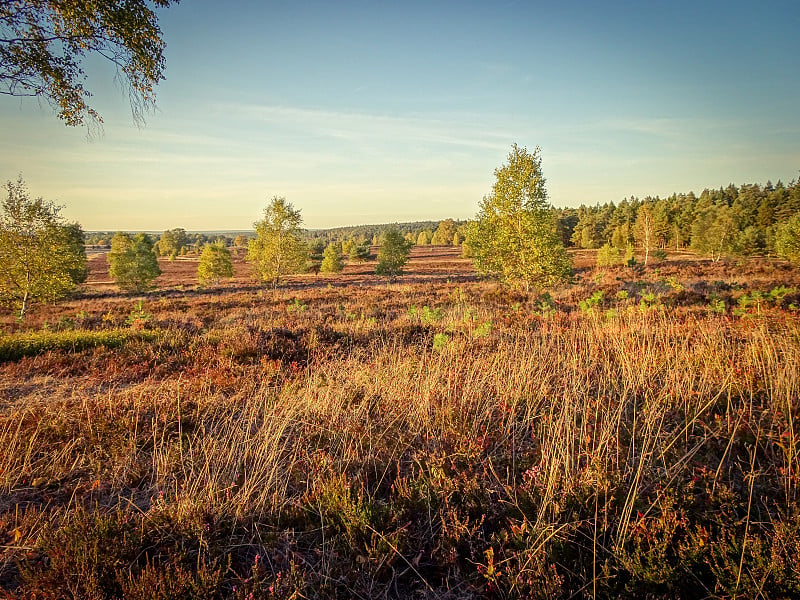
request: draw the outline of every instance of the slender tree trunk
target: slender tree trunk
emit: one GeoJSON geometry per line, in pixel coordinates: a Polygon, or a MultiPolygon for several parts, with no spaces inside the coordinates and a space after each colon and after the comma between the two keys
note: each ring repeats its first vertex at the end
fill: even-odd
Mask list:
{"type": "Polygon", "coordinates": [[[19,318],[22,319],[24,318],[26,311],[29,297],[30,285],[30,271],[26,267],[25,280],[25,285],[20,312],[19,318]]]}
{"type": "Polygon", "coordinates": [[[29,294],[27,290],[27,288],[23,295],[22,301],[19,318],[22,319],[24,318],[26,311],[29,294]]]}

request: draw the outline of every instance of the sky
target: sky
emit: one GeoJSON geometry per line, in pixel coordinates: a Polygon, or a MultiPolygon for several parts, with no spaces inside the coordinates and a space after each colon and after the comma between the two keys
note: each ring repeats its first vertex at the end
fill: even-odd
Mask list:
{"type": "Polygon", "coordinates": [[[800,3],[795,0],[550,1],[472,2],[333,2],[187,0],[158,13],[166,47],[166,79],[157,87],[157,108],[137,127],[112,67],[95,58],[86,63],[87,85],[104,122],[100,133],[64,126],[45,101],[0,96],[0,181],[14,180],[21,174],[31,193],[63,205],[62,215],[88,230],[249,230],[273,196],[283,196],[301,211],[306,228],[320,228],[360,224],[473,217],[514,143],[532,150],[540,146],[550,203],[562,207],[692,191],[743,183],[788,182],[800,176],[800,3]]]}

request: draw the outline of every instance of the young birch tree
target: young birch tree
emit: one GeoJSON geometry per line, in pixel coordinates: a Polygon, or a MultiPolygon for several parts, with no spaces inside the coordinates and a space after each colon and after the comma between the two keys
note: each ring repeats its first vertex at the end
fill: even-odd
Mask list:
{"type": "Polygon", "coordinates": [[[465,245],[470,249],[478,273],[498,276],[503,282],[526,288],[551,286],[570,278],[572,268],[570,259],[556,232],[555,219],[547,200],[539,147],[532,153],[514,144],[506,164],[495,170],[496,180],[491,194],[483,198],[478,215],[468,228],[465,245]]]}
{"type": "Polygon", "coordinates": [[[59,213],[60,208],[40,198],[31,199],[21,176],[16,182],[9,181],[5,186],[8,192],[7,198],[3,201],[0,216],[0,301],[17,309],[20,319],[24,317],[32,301],[52,301],[64,296],[86,278],[86,257],[83,242],[83,234],[78,224],[65,224],[59,213]]]}
{"type": "Polygon", "coordinates": [[[304,272],[308,258],[308,249],[301,237],[301,230],[302,219],[298,210],[284,198],[275,196],[264,210],[264,218],[254,224],[256,237],[250,240],[248,246],[248,260],[253,262],[256,273],[260,280],[271,283],[276,289],[282,277],[289,274],[304,272]]]}

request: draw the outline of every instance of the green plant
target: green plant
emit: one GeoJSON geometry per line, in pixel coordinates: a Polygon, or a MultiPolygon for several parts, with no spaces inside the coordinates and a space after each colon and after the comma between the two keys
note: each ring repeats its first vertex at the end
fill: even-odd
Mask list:
{"type": "Polygon", "coordinates": [[[552,214],[548,204],[539,148],[531,153],[515,144],[504,165],[495,170],[495,182],[491,193],[482,200],[479,213],[469,225],[465,243],[470,249],[476,270],[481,274],[498,276],[503,281],[526,289],[551,286],[569,280],[572,270],[571,260],[553,226],[552,214]]]}
{"type": "Polygon", "coordinates": [[[376,267],[376,274],[388,276],[390,281],[396,276],[402,274],[403,268],[407,261],[413,244],[394,228],[391,228],[383,233],[382,240],[378,253],[378,263],[376,267]]]}
{"type": "Polygon", "coordinates": [[[218,284],[221,278],[231,278],[234,274],[231,255],[229,250],[221,243],[205,244],[200,256],[197,271],[199,282],[203,284],[213,281],[218,284]]]}
{"type": "Polygon", "coordinates": [[[419,314],[420,322],[424,325],[431,325],[438,322],[442,320],[443,316],[442,309],[439,307],[435,308],[431,308],[426,305],[422,309],[419,314]]]}
{"type": "Polygon", "coordinates": [[[471,332],[471,338],[474,339],[484,338],[490,335],[493,325],[491,320],[488,320],[481,323],[475,328],[471,332]]]}
{"type": "Polygon", "coordinates": [[[634,267],[637,263],[635,256],[633,244],[627,243],[625,253],[623,257],[623,262],[629,267],[634,267]]]}
{"type": "Polygon", "coordinates": [[[143,301],[139,300],[137,305],[130,313],[126,319],[125,323],[135,329],[142,329],[152,318],[152,314],[146,311],[143,306],[143,301]]]}
{"type": "MultiPolygon", "coordinates": [[[[664,280],[665,284],[673,290],[679,292],[683,290],[684,286],[678,281],[676,276],[669,276],[664,280]]],[[[654,255],[655,257],[655,252],[654,255]]]]}
{"type": "Polygon", "coordinates": [[[150,288],[153,280],[162,273],[153,250],[153,242],[147,234],[141,233],[134,236],[120,232],[112,237],[111,248],[107,256],[110,276],[115,280],[121,289],[129,291],[142,291],[150,288]]]}
{"type": "Polygon", "coordinates": [[[660,297],[653,292],[649,292],[642,295],[641,294],[639,306],[641,311],[647,311],[660,306],[660,297]]]}
{"type": "Polygon", "coordinates": [[[548,292],[545,292],[536,299],[536,306],[539,314],[544,317],[552,317],[557,311],[555,300],[553,298],[548,292]]]}
{"type": "Polygon", "coordinates": [[[76,284],[86,280],[86,256],[83,243],[83,232],[78,224],[67,225],[59,214],[60,208],[40,198],[32,200],[21,177],[16,183],[9,181],[5,186],[9,194],[0,207],[0,303],[16,308],[20,319],[24,318],[31,302],[47,302],[62,298],[72,291],[76,284]]]}
{"type": "Polygon", "coordinates": [[[589,313],[594,313],[602,301],[604,296],[604,292],[602,290],[598,290],[589,297],[583,300],[579,301],[579,306],[582,312],[589,313]]]}
{"type": "Polygon", "coordinates": [[[620,249],[606,243],[598,250],[596,263],[598,267],[610,267],[618,265],[622,263],[622,254],[620,249]]]}
{"type": "Polygon", "coordinates": [[[758,290],[754,290],[749,294],[744,294],[738,298],[737,303],[738,307],[733,310],[733,315],[741,317],[746,316],[754,308],[759,317],[761,313],[761,305],[764,300],[762,293],[758,290]]]}
{"type": "Polygon", "coordinates": [[[781,304],[784,298],[788,295],[796,293],[797,289],[793,287],[791,288],[787,287],[784,285],[780,285],[771,289],[768,295],[771,300],[776,304],[781,304]]]}
{"type": "Polygon", "coordinates": [[[78,352],[88,348],[100,347],[111,348],[119,347],[131,341],[138,340],[150,341],[158,337],[158,332],[152,331],[136,331],[129,329],[115,329],[111,330],[91,331],[72,330],[58,331],[43,330],[38,332],[11,334],[0,336],[0,361],[14,361],[26,356],[34,356],[50,351],[78,352]]]}
{"type": "Polygon", "coordinates": [[[723,315],[727,313],[727,307],[726,303],[723,299],[716,295],[712,294],[709,299],[708,310],[712,313],[723,315]]]}
{"type": "Polygon", "coordinates": [[[344,267],[342,253],[338,245],[339,244],[331,243],[324,248],[323,257],[320,267],[320,272],[325,273],[338,273],[342,271],[344,267]]]}
{"type": "Polygon", "coordinates": [[[293,300],[288,303],[286,308],[287,312],[294,312],[301,313],[307,310],[307,305],[298,298],[294,298],[293,300]]]}
{"type": "Polygon", "coordinates": [[[286,198],[275,196],[264,210],[264,218],[254,224],[256,237],[249,240],[247,259],[253,263],[255,271],[260,280],[271,284],[276,289],[281,279],[287,275],[304,272],[308,258],[308,250],[302,238],[302,218],[300,214],[286,198]]]}
{"type": "Polygon", "coordinates": [[[616,298],[623,301],[628,299],[629,295],[628,291],[626,290],[619,290],[616,294],[616,298]]]}
{"type": "Polygon", "coordinates": [[[433,338],[433,351],[440,352],[444,350],[450,345],[451,339],[447,334],[443,333],[436,333],[433,338]]]}

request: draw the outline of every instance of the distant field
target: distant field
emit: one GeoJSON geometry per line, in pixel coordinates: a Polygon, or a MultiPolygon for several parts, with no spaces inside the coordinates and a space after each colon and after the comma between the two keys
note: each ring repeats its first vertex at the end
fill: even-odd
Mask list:
{"type": "Polygon", "coordinates": [[[336,276],[306,274],[291,277],[277,292],[253,282],[249,265],[237,256],[234,280],[205,288],[197,287],[195,259],[159,260],[163,273],[149,294],[123,294],[110,282],[104,254],[91,254],[84,295],[52,305],[35,307],[24,323],[0,313],[0,578],[0,596],[27,598],[617,598],[792,598],[800,595],[800,270],[768,259],[713,263],[681,252],[646,267],[595,269],[595,251],[575,251],[576,281],[545,294],[521,293],[481,280],[454,248],[415,247],[405,275],[392,284],[373,274],[375,262],[353,264],[336,276]]]}

